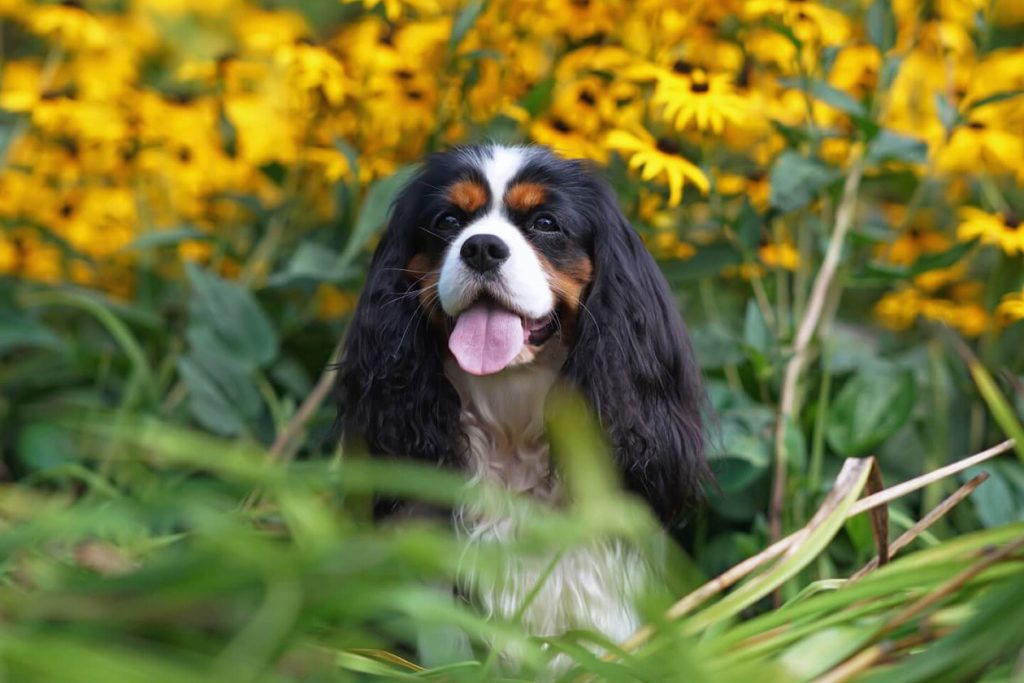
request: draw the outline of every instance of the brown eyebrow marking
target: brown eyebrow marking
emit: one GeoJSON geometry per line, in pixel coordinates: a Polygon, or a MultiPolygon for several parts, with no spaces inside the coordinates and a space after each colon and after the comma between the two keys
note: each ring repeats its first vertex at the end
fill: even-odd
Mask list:
{"type": "Polygon", "coordinates": [[[532,182],[520,182],[509,188],[505,194],[504,200],[508,207],[513,210],[519,212],[527,212],[539,206],[545,202],[546,198],[546,192],[544,187],[539,184],[532,182]]]}
{"type": "Polygon", "coordinates": [[[465,179],[458,181],[449,187],[447,195],[449,200],[455,205],[467,213],[472,213],[486,205],[488,200],[486,188],[478,182],[474,180],[465,179]]]}

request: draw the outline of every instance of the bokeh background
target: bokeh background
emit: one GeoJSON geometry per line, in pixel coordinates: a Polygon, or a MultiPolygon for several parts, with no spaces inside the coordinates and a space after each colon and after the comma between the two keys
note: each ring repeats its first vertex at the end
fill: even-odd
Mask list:
{"type": "MultiPolygon", "coordinates": [[[[120,570],[216,518],[197,515],[187,523],[153,501],[176,497],[202,473],[234,482],[212,500],[197,492],[198,510],[221,510],[241,486],[248,510],[261,510],[255,493],[291,470],[254,473],[223,454],[237,448],[269,453],[265,462],[336,463],[335,444],[323,440],[333,416],[325,370],[334,356],[394,193],[425,153],[468,141],[537,142],[597,164],[614,184],[624,208],[666,274],[693,335],[719,424],[712,455],[719,482],[707,510],[676,530],[702,575],[711,576],[809,520],[845,457],[876,454],[888,483],[920,475],[1002,439],[1024,404],[1024,4],[1013,0],[843,1],[469,0],[257,1],[239,0],[0,0],[0,472],[8,551],[7,581],[66,590],[58,567],[120,570]],[[157,467],[133,450],[143,431],[96,432],[139,419],[179,458],[157,467]],[[75,543],[47,545],[49,517],[71,523],[75,543]],[[970,368],[987,368],[989,394],[979,391],[970,368]],[[103,538],[82,564],[78,540],[103,538]],[[1005,397],[1001,421],[989,410],[995,394],[1005,397]]],[[[930,532],[929,542],[1024,520],[1024,467],[1010,456],[985,466],[991,479],[930,532]]],[[[804,578],[828,579],[861,565],[876,552],[867,520],[853,519],[804,578]]],[[[900,531],[959,484],[948,479],[892,506],[893,526],[900,531]]],[[[187,560],[215,571],[239,571],[215,544],[187,560]]],[[[292,495],[270,513],[331,526],[292,495]]],[[[254,636],[220,663],[229,672],[262,642],[254,636]]],[[[11,613],[54,615],[25,603],[11,613]]],[[[32,633],[8,648],[41,646],[32,633]]],[[[248,525],[233,519],[230,533],[253,534],[248,525]]]]}

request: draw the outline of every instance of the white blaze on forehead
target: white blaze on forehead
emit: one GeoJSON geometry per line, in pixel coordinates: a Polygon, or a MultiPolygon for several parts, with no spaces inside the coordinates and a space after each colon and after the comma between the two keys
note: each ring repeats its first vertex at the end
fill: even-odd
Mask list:
{"type": "Polygon", "coordinates": [[[535,251],[517,227],[510,222],[501,209],[503,197],[508,185],[529,158],[530,151],[525,148],[493,146],[464,152],[469,160],[481,170],[490,187],[492,200],[489,212],[467,226],[449,246],[441,270],[438,289],[442,307],[447,314],[455,317],[485,293],[516,312],[529,318],[540,318],[550,313],[554,306],[555,300],[548,283],[548,279],[535,251]],[[510,255],[500,267],[496,277],[482,278],[465,264],[461,257],[461,247],[471,236],[489,233],[499,238],[509,247],[510,255]]]}

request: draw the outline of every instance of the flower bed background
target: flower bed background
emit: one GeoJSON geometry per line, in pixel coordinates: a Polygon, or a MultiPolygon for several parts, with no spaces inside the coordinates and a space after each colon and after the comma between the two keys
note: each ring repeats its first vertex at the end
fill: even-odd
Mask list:
{"type": "MultiPolygon", "coordinates": [[[[422,154],[468,140],[535,141],[602,166],[672,285],[693,333],[720,425],[714,458],[720,489],[712,492],[710,510],[676,531],[705,576],[719,572],[810,519],[846,457],[876,454],[890,483],[931,470],[996,441],[1012,421],[992,419],[964,361],[977,356],[1020,415],[1024,401],[1024,13],[1018,2],[969,0],[869,2],[432,0],[245,2],[238,0],[111,0],[53,3],[0,0],[0,451],[9,549],[8,582],[41,586],[77,554],[45,544],[45,512],[92,520],[66,538],[101,536],[132,558],[141,558],[197,521],[168,521],[149,508],[130,533],[98,510],[156,498],[217,463],[219,448],[200,440],[183,471],[150,471],[131,458],[122,433],[85,439],[77,419],[100,412],[96,422],[144,419],[204,431],[285,460],[323,463],[335,445],[322,441],[333,415],[322,374],[340,338],[393,193],[422,154]],[[27,519],[44,527],[17,535],[27,519]]],[[[1024,520],[1024,467],[1010,459],[987,464],[990,480],[932,530],[929,542],[1024,520]]],[[[793,598],[809,580],[845,576],[876,553],[867,520],[855,517],[812,567],[780,592],[793,598]]],[[[947,480],[893,506],[891,519],[898,530],[957,487],[947,480]]],[[[237,480],[222,495],[240,496],[237,480]]]]}

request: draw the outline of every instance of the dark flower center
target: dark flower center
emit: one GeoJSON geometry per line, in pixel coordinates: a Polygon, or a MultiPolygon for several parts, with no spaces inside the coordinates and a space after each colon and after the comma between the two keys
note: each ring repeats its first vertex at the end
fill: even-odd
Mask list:
{"type": "Polygon", "coordinates": [[[423,100],[425,96],[423,92],[419,90],[413,89],[406,92],[408,98],[414,101],[419,101],[423,100]]]}
{"type": "Polygon", "coordinates": [[[551,126],[557,131],[561,133],[570,133],[572,130],[571,126],[563,119],[559,117],[554,117],[551,122],[551,126]]]}
{"type": "Polygon", "coordinates": [[[577,7],[582,8],[588,8],[592,2],[589,0],[572,0],[571,4],[577,7]]]}
{"type": "Polygon", "coordinates": [[[394,74],[399,80],[403,81],[407,81],[411,80],[414,76],[413,72],[409,70],[405,69],[399,69],[394,72],[394,74]]]}
{"type": "Polygon", "coordinates": [[[191,162],[193,158],[192,152],[189,148],[185,147],[181,147],[178,152],[178,159],[182,162],[187,164],[191,162]]]}
{"type": "Polygon", "coordinates": [[[968,127],[974,130],[983,130],[987,127],[984,123],[973,121],[968,124],[968,127]]]}
{"type": "Polygon", "coordinates": [[[657,138],[656,144],[656,148],[661,152],[665,154],[677,156],[680,154],[680,148],[674,140],[665,137],[657,138]]]}
{"type": "Polygon", "coordinates": [[[580,102],[590,106],[596,105],[596,98],[594,94],[589,90],[584,90],[580,92],[578,99],[580,102]]]}
{"type": "Polygon", "coordinates": [[[674,62],[672,68],[673,72],[680,74],[688,74],[692,72],[694,68],[692,64],[684,60],[680,59],[674,62]]]}
{"type": "Polygon", "coordinates": [[[77,0],[65,0],[59,4],[64,7],[85,11],[84,5],[77,0]]]}
{"type": "Polygon", "coordinates": [[[694,93],[707,93],[709,90],[709,83],[706,81],[695,81],[691,83],[690,90],[694,93]]]}
{"type": "Polygon", "coordinates": [[[61,205],[59,210],[60,216],[65,219],[69,218],[73,215],[74,211],[74,207],[70,202],[66,202],[61,205]]]}
{"type": "Polygon", "coordinates": [[[1019,216],[1012,212],[1007,212],[1009,213],[1004,214],[1003,219],[1004,225],[1008,228],[1012,230],[1017,230],[1020,226],[1021,220],[1019,216]]]}

